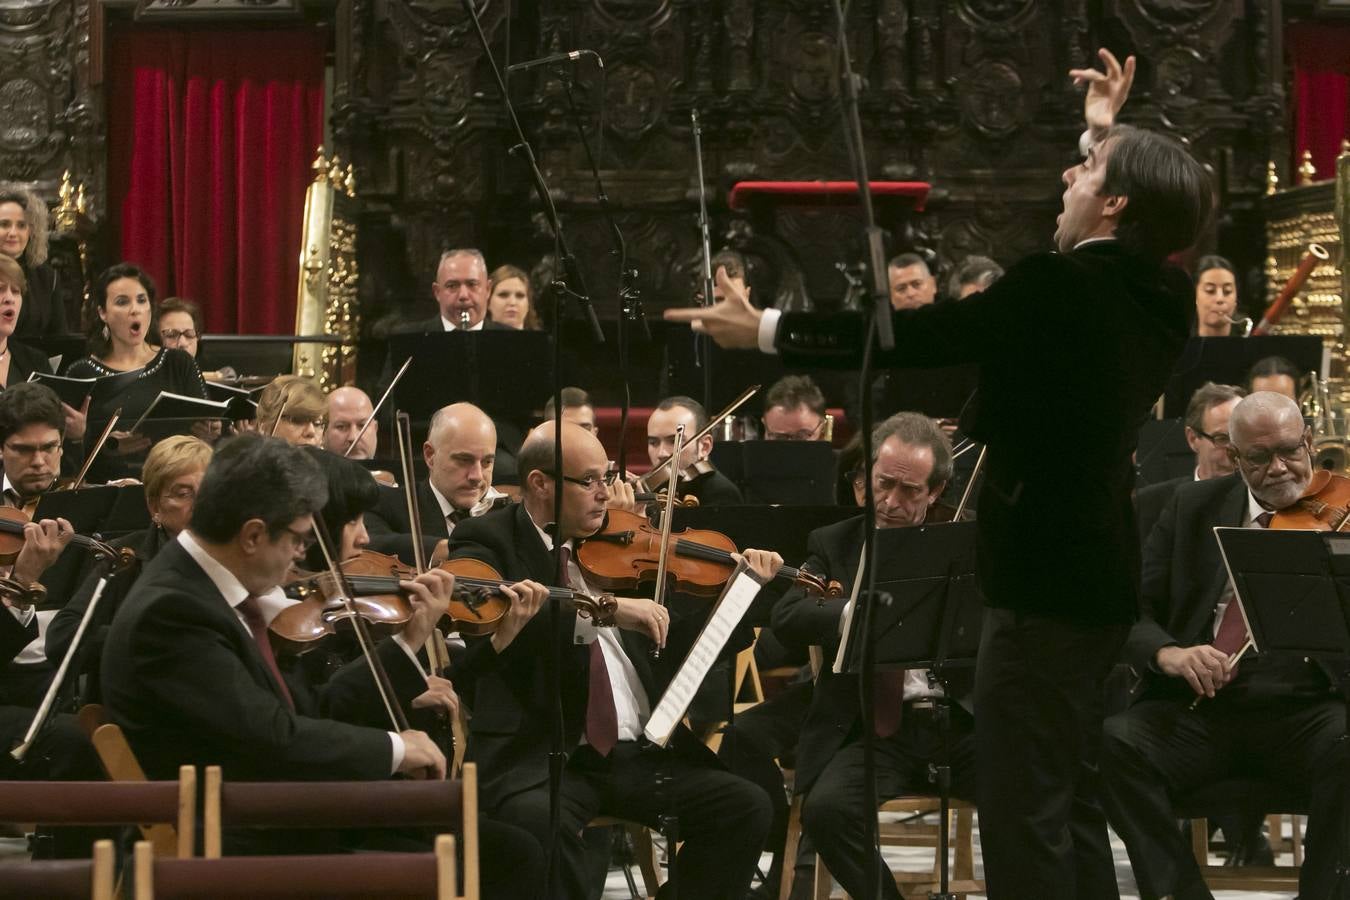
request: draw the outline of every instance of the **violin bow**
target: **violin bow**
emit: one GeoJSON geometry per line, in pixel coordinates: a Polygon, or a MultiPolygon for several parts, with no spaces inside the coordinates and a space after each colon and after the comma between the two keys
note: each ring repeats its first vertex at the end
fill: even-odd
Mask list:
{"type": "MultiPolygon", "coordinates": [[[[715,416],[711,417],[706,425],[685,443],[695,444],[714,430],[723,419],[732,414],[760,390],[761,386],[757,384],[750,386],[715,416]]],[[[658,483],[650,480],[670,466],[672,461],[678,459],[678,453],[659,464],[647,472],[640,480],[650,491],[658,483]]]]}
{"type": "Polygon", "coordinates": [[[972,495],[974,487],[981,473],[987,455],[987,444],[981,448],[953,517],[954,522],[960,521],[972,495]]]}
{"type": "Polygon", "coordinates": [[[395,731],[402,732],[410,730],[407,719],[399,703],[387,673],[375,652],[370,633],[356,609],[353,592],[345,574],[336,561],[337,548],[334,544],[323,518],[314,516],[314,534],[329,571],[339,591],[341,601],[350,619],[363,655],[372,671],[378,692],[395,731]]]}
{"type": "Polygon", "coordinates": [[[290,397],[288,392],[283,398],[283,400],[269,432],[269,437],[274,437],[279,427],[280,422],[284,416],[290,397]]]}
{"type": "MultiPolygon", "coordinates": [[[[654,596],[654,602],[661,607],[666,607],[666,598],[671,535],[673,520],[673,509],[675,504],[680,470],[680,465],[672,465],[669,471],[669,481],[661,525],[660,546],[654,596]]],[[[684,435],[685,426],[681,423],[676,430],[672,460],[678,460],[685,446],[684,435]]],[[[653,658],[659,658],[660,647],[653,648],[653,658]]]]}
{"type": "Polygon", "coordinates": [[[359,441],[377,416],[380,410],[410,366],[413,358],[409,356],[394,377],[389,385],[373,408],[371,413],[363,423],[356,436],[343,454],[344,458],[349,457],[359,441]]]}
{"type": "MultiPolygon", "coordinates": [[[[410,415],[399,410],[395,415],[395,430],[402,473],[406,507],[408,515],[415,571],[420,575],[428,570],[420,516],[420,506],[414,481],[410,415]]],[[[433,628],[426,641],[425,647],[432,674],[439,676],[443,674],[444,643],[437,628],[433,628]]]]}
{"type": "Polygon", "coordinates": [[[71,491],[81,487],[90,468],[110,436],[120,417],[122,411],[119,407],[112,415],[109,421],[83,464],[71,486],[71,491]]]}

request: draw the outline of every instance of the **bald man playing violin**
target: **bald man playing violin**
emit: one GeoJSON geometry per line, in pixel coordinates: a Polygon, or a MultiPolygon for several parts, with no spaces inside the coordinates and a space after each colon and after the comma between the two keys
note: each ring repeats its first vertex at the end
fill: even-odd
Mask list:
{"type": "Polygon", "coordinates": [[[1109,821],[1127,846],[1141,897],[1211,898],[1188,845],[1178,830],[1172,800],[1180,794],[1229,778],[1257,777],[1286,785],[1310,801],[1305,860],[1299,874],[1301,897],[1333,897],[1347,766],[1345,705],[1328,673],[1314,663],[1239,654],[1248,640],[1212,529],[1216,526],[1264,528],[1273,516],[1296,505],[1312,478],[1311,435],[1294,400],[1277,393],[1257,392],[1238,402],[1228,423],[1236,475],[1180,485],[1145,544],[1142,587],[1143,615],[1130,631],[1125,656],[1144,684],[1131,708],[1106,720],[1100,771],[1109,821]]]}
{"type": "MultiPolygon", "coordinates": [[[[749,885],[769,821],[769,802],[760,789],[724,770],[710,751],[681,726],[665,750],[642,738],[645,721],[703,625],[704,616],[675,617],[648,599],[618,597],[612,627],[598,627],[569,608],[560,609],[560,631],[550,632],[550,614],[537,615],[547,599],[546,584],[556,584],[552,549],[554,538],[563,540],[570,556],[565,587],[593,595],[571,551],[606,524],[608,458],[600,442],[586,430],[564,422],[562,466],[554,464],[554,423],[548,421],[530,433],[520,451],[521,503],[460,523],[451,537],[450,558],[474,558],[487,563],[529,595],[517,602],[490,640],[496,669],[478,679],[472,696],[463,697],[473,711],[468,756],[479,763],[484,807],[496,818],[533,831],[546,848],[556,838],[559,861],[546,896],[579,900],[588,894],[582,829],[598,814],[613,815],[659,828],[662,813],[678,814],[682,846],[676,861],[680,897],[740,900],[749,885]],[[548,754],[557,693],[561,692],[564,745],[568,755],[562,783],[562,828],[556,836],[549,835],[548,754]],[[562,475],[562,519],[553,525],[555,471],[562,475]],[[558,683],[551,678],[548,661],[555,640],[562,657],[558,683]],[[670,775],[668,787],[657,788],[660,774],[670,775]]],[[[747,549],[745,558],[759,575],[768,577],[782,564],[777,554],[747,549]]],[[[727,651],[749,644],[736,635],[727,651]]]]}

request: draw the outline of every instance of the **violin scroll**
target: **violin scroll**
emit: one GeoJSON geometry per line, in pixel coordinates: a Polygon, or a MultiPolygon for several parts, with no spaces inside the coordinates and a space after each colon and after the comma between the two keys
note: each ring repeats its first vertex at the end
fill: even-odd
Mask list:
{"type": "Polygon", "coordinates": [[[18,609],[27,609],[41,603],[46,597],[46,588],[40,583],[25,584],[19,580],[9,576],[0,576],[0,597],[9,605],[18,609]]]}
{"type": "Polygon", "coordinates": [[[808,595],[816,597],[818,603],[823,604],[826,599],[836,599],[843,595],[843,585],[838,581],[832,579],[828,580],[814,573],[798,568],[793,581],[805,589],[808,595]]]}
{"type": "Polygon", "coordinates": [[[598,627],[614,627],[618,606],[618,602],[612,594],[605,593],[595,597],[574,592],[572,598],[577,615],[585,619],[589,619],[598,627]]]}

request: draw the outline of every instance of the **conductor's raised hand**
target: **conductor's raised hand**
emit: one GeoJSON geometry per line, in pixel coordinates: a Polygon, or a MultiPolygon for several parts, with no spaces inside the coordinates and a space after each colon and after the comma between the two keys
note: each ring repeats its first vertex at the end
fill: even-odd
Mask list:
{"type": "Polygon", "coordinates": [[[500,588],[502,595],[511,605],[492,635],[491,642],[495,650],[499,653],[505,650],[520,632],[538,612],[548,598],[548,588],[534,581],[525,580],[512,585],[502,584],[500,588]]]}
{"type": "Polygon", "coordinates": [[[755,349],[758,343],[758,329],[763,312],[750,305],[747,291],[741,289],[730,280],[724,267],[719,266],[715,275],[718,287],[723,298],[709,307],[666,309],[663,314],[666,321],[689,323],[694,330],[706,333],[720,346],[730,349],[755,349]]]}
{"type": "Polygon", "coordinates": [[[1136,58],[1132,55],[1127,57],[1123,66],[1109,50],[1102,48],[1097,52],[1104,65],[1105,73],[1094,69],[1072,69],[1069,73],[1076,85],[1087,84],[1088,88],[1084,102],[1084,117],[1095,139],[1114,124],[1115,118],[1128,98],[1136,70],[1136,58]]]}
{"type": "Polygon", "coordinates": [[[649,599],[616,597],[617,607],[614,618],[616,625],[621,628],[646,634],[659,647],[664,647],[669,630],[670,616],[668,610],[649,599]]]}

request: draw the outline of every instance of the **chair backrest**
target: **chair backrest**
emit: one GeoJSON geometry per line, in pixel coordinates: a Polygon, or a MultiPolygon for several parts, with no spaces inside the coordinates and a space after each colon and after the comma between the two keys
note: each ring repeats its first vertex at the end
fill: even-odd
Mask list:
{"type": "Polygon", "coordinates": [[[156,849],[166,855],[191,856],[195,823],[197,778],[195,767],[182,766],[178,782],[0,782],[0,821],[25,821],[51,825],[112,825],[137,824],[145,831],[163,830],[168,841],[156,849]]]}
{"type": "Polygon", "coordinates": [[[475,899],[479,890],[478,792],[475,763],[465,763],[458,781],[292,782],[224,783],[219,766],[208,767],[205,774],[203,813],[205,858],[221,858],[223,827],[324,828],[423,827],[460,826],[465,858],[465,896],[475,899]]]}
{"type": "Polygon", "coordinates": [[[41,897],[47,900],[112,900],[114,893],[114,852],[112,840],[104,840],[95,842],[91,859],[29,861],[25,856],[0,860],[0,898],[30,898],[41,897]]]}
{"type": "MultiPolygon", "coordinates": [[[[111,780],[118,782],[146,782],[146,775],[118,724],[106,721],[93,729],[91,739],[105,772],[111,780]]],[[[165,825],[141,825],[142,836],[154,845],[157,855],[191,857],[194,828],[178,829],[165,825]]],[[[81,709],[81,721],[86,727],[103,718],[101,706],[87,713],[81,709]]],[[[195,811],[195,768],[192,775],[193,782],[187,803],[195,811]]],[[[195,828],[195,819],[191,822],[195,828]]]]}
{"type": "Polygon", "coordinates": [[[156,859],[148,842],[138,842],[135,852],[135,900],[212,897],[217,898],[250,898],[304,896],[377,898],[434,897],[438,900],[456,900],[455,838],[447,834],[437,838],[434,853],[387,853],[299,856],[250,856],[210,859],[156,859]]]}

